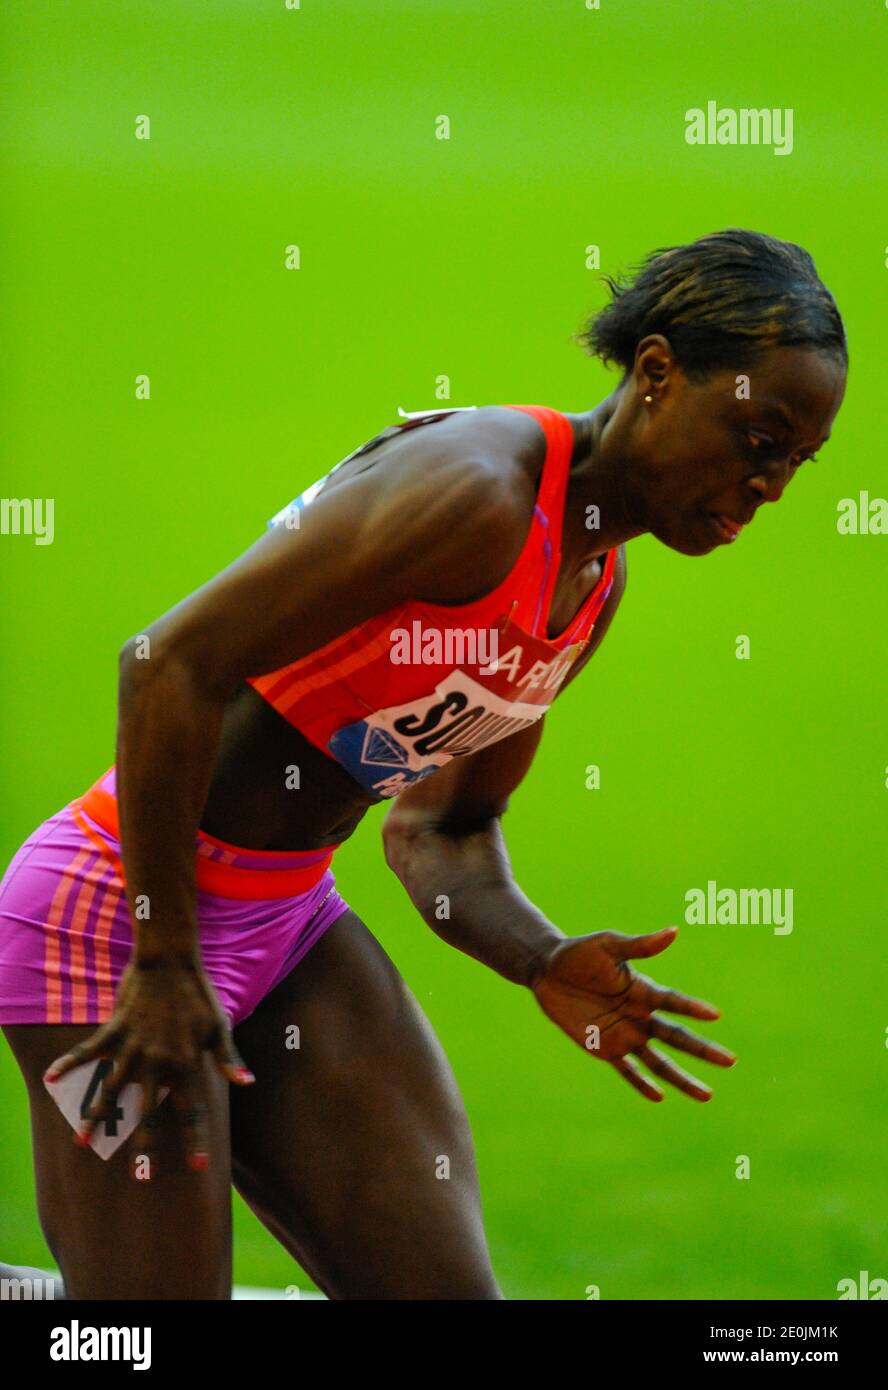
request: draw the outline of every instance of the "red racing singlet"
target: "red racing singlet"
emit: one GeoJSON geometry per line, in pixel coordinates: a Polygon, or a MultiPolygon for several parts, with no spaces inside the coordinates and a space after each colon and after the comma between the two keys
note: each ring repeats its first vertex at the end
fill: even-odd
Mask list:
{"type": "MultiPolygon", "coordinates": [[[[529,533],[513,568],[495,589],[473,602],[446,606],[413,599],[357,625],[309,655],[249,682],[278,712],[378,799],[390,798],[455,757],[469,754],[530,725],[544,715],[569,669],[586,644],[611,589],[616,551],[607,552],[599,581],[566,629],[554,638],[547,638],[548,617],[561,557],[562,519],[574,437],[567,416],[545,406],[515,405],[538,421],[548,444],[529,533]]],[[[311,504],[335,469],[401,431],[453,414],[453,409],[420,414],[382,432],[350,455],[269,521],[269,526],[293,522],[293,513],[311,504]]]]}

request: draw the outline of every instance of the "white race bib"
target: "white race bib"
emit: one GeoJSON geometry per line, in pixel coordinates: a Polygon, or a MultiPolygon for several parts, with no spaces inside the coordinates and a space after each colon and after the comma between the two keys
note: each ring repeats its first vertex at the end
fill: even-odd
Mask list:
{"type": "MultiPolygon", "coordinates": [[[[100,1059],[85,1062],[54,1082],[44,1082],[45,1087],[72,1128],[79,1131],[87,1110],[99,1101],[103,1082],[114,1066],[110,1060],[100,1059]]],[[[131,1135],[141,1120],[142,1097],[143,1089],[140,1083],[132,1082],[124,1086],[117,1098],[114,1112],[108,1120],[99,1122],[93,1133],[91,1149],[106,1161],[131,1135]]],[[[161,1087],[158,1092],[160,1104],[169,1092],[169,1087],[161,1087]]]]}

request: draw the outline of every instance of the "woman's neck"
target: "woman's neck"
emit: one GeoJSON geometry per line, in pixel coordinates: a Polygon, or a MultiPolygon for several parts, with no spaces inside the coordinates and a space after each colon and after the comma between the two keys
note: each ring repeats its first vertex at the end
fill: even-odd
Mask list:
{"type": "Polygon", "coordinates": [[[575,443],[569,476],[562,535],[562,552],[571,569],[577,569],[610,550],[643,533],[643,529],[632,520],[630,502],[625,489],[626,471],[617,440],[609,427],[619,405],[621,388],[617,389],[589,412],[575,415],[566,413],[574,431],[575,443]]]}

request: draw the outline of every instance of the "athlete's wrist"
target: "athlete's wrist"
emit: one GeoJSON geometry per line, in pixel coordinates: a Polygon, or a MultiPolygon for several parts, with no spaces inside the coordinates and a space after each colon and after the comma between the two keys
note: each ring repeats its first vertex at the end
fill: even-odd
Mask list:
{"type": "Polygon", "coordinates": [[[132,960],[134,967],[140,970],[149,970],[167,967],[176,967],[184,969],[193,969],[201,966],[201,959],[196,930],[174,933],[146,932],[142,923],[142,929],[137,931],[132,960]]]}
{"type": "Polygon", "coordinates": [[[532,991],[545,974],[552,959],[560,946],[568,939],[564,933],[553,927],[549,933],[535,945],[526,963],[526,977],[523,982],[532,991]]]}

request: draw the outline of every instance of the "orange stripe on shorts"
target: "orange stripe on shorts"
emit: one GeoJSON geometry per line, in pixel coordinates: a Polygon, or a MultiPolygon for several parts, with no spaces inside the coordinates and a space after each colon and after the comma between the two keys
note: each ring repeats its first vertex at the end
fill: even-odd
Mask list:
{"type": "Polygon", "coordinates": [[[111,971],[109,945],[111,929],[123,891],[123,881],[116,875],[106,888],[98,910],[96,927],[93,940],[95,977],[97,988],[98,1017],[100,1022],[104,1021],[113,1013],[114,993],[111,971]]]}
{"type": "Polygon", "coordinates": [[[107,868],[99,862],[83,875],[74,908],[68,933],[69,949],[69,978],[71,982],[71,998],[69,1023],[87,1022],[88,992],[84,942],[85,932],[98,882],[107,872],[107,868]]]}
{"type": "Polygon", "coordinates": [[[46,1023],[62,1023],[61,947],[58,932],[72,887],[76,884],[78,873],[94,854],[92,847],[84,847],[79,850],[70,863],[62,872],[51,903],[44,929],[44,971],[46,983],[46,1023]]]}

